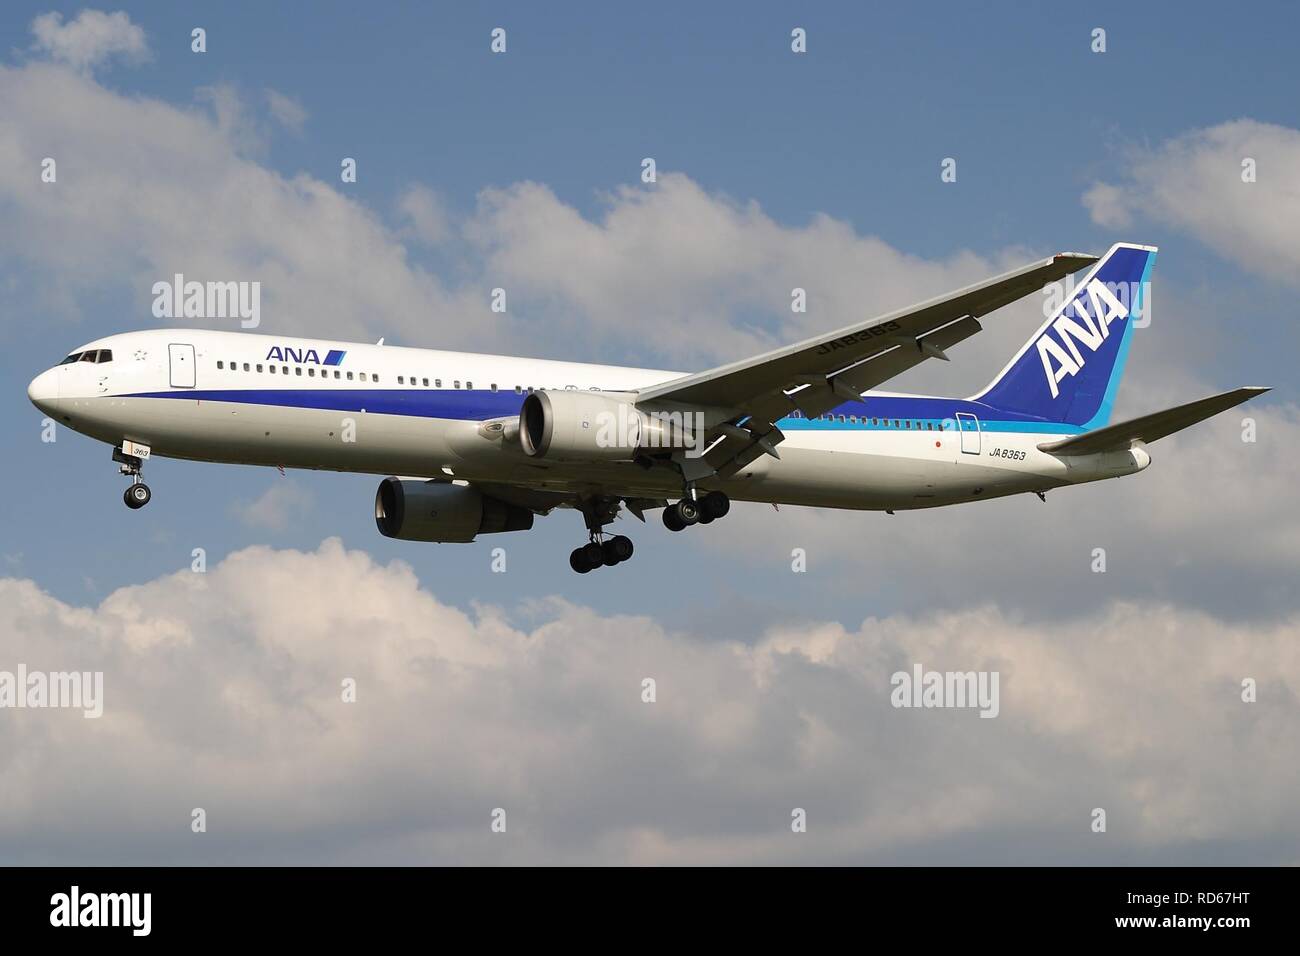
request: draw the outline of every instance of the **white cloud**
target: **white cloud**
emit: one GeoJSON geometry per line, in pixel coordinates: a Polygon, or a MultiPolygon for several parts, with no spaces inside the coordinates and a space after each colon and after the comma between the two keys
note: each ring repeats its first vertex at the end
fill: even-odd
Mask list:
{"type": "Polygon", "coordinates": [[[404,235],[429,245],[439,245],[452,237],[452,225],[448,214],[439,196],[430,188],[417,184],[404,191],[398,201],[398,212],[408,222],[404,235]]]}
{"type": "Polygon", "coordinates": [[[109,14],[94,10],[82,10],[76,18],[65,23],[61,13],[51,12],[36,17],[30,25],[35,38],[33,48],[47,54],[54,60],[66,63],[78,70],[88,71],[114,57],[119,57],[129,62],[139,62],[149,56],[144,30],[132,22],[125,12],[120,11],[109,14]]]}
{"type": "Polygon", "coordinates": [[[263,493],[251,502],[239,501],[232,508],[233,513],[248,527],[282,531],[310,510],[313,504],[313,496],[310,490],[293,479],[277,478],[263,493]]]}
{"type": "Polygon", "coordinates": [[[1251,272],[1293,284],[1300,283],[1300,129],[1243,119],[1182,134],[1154,148],[1131,148],[1127,154],[1123,183],[1097,183],[1082,198],[1096,223],[1112,229],[1126,223],[1136,214],[1178,228],[1251,272]],[[1243,182],[1243,162],[1254,161],[1255,182],[1243,182]]]}
{"type": "Polygon", "coordinates": [[[1108,229],[1129,229],[1132,224],[1132,217],[1126,204],[1128,200],[1124,191],[1117,187],[1106,183],[1097,183],[1084,194],[1082,201],[1094,222],[1108,229]]]}
{"type": "Polygon", "coordinates": [[[329,184],[304,174],[287,179],[245,155],[256,145],[239,99],[228,87],[203,91],[214,110],[181,109],[153,100],[120,96],[77,74],[45,63],[0,70],[0,201],[12,226],[0,240],[0,249],[49,283],[83,295],[128,283],[138,303],[138,318],[113,316],[114,330],[151,324],[149,289],[156,280],[180,271],[194,278],[261,281],[264,330],[367,339],[374,327],[430,344],[434,335],[465,343],[465,322],[430,328],[429,317],[479,317],[490,330],[493,318],[485,295],[477,310],[458,300],[432,274],[410,263],[402,243],[373,213],[329,184]],[[31,174],[46,155],[59,162],[58,183],[34,187],[31,174]]]}
{"type": "Polygon", "coordinates": [[[295,133],[301,133],[303,129],[308,116],[307,112],[300,101],[288,95],[269,88],[266,92],[269,111],[273,119],[289,130],[295,133]]]}
{"type": "Polygon", "coordinates": [[[652,187],[624,186],[605,196],[603,215],[590,221],[543,185],[528,182],[481,192],[478,212],[467,228],[468,237],[485,258],[484,272],[496,284],[523,291],[526,301],[557,302],[554,319],[565,330],[615,341],[622,348],[642,346],[652,328],[656,347],[680,362],[730,359],[841,326],[958,287],[1035,257],[1022,249],[1003,250],[991,258],[963,252],[939,263],[912,257],[827,215],[817,215],[805,226],[785,226],[770,218],[756,202],[741,203],[706,191],[684,174],[667,172],[652,187]],[[807,290],[808,311],[796,314],[791,308],[793,288],[807,290]]]}
{"type": "Polygon", "coordinates": [[[0,767],[7,793],[0,805],[0,836],[14,862],[270,861],[375,862],[848,862],[973,859],[1126,861],[1193,858],[1212,842],[1216,862],[1300,862],[1296,777],[1282,760],[1300,728],[1300,625],[1291,618],[1249,628],[1160,604],[1122,604],[1043,628],[980,605],[958,613],[865,620],[857,630],[820,622],[768,629],[748,645],[671,631],[642,617],[607,617],[554,599],[510,615],[489,606],[468,614],[439,602],[401,562],[384,566],[328,540],[315,553],[246,548],[199,575],[186,571],[113,593],[96,608],[69,607],[23,580],[0,579],[0,666],[105,671],[105,714],[98,721],[51,710],[0,712],[0,767]],[[995,669],[1001,673],[1001,716],[989,721],[969,711],[903,711],[889,707],[890,675],[916,662],[933,669],[995,669]],[[1087,826],[1093,806],[1107,808],[1110,833],[1097,838],[1087,826]],[[209,833],[195,838],[187,829],[195,805],[208,810],[209,833]],[[494,836],[487,825],[494,806],[508,810],[508,834],[494,836]],[[790,810],[808,810],[809,833],[790,834],[790,810]],[[1239,700],[1244,676],[1259,681],[1259,703],[1239,700]],[[641,680],[657,679],[658,703],[641,703],[641,680]],[[340,701],[340,681],[357,680],[357,703],[340,701]],[[1034,835],[1007,845],[1006,834],[1034,835]]]}

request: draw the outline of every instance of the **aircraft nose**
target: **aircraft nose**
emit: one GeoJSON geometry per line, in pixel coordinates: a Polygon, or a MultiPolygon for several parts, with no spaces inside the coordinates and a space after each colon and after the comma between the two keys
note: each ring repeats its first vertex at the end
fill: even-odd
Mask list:
{"type": "Polygon", "coordinates": [[[45,371],[36,376],[30,383],[27,391],[29,398],[38,409],[48,412],[53,410],[58,398],[58,386],[57,369],[52,368],[45,371]]]}

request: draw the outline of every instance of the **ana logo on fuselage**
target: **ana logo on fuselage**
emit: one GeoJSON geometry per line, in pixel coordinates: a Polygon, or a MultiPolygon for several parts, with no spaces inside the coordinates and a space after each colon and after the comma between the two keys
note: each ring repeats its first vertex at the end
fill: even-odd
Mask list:
{"type": "Polygon", "coordinates": [[[276,346],[271,348],[266,357],[266,361],[275,361],[299,363],[310,363],[320,365],[332,366],[339,365],[346,353],[340,350],[329,350],[323,362],[315,349],[300,349],[276,346]]]}
{"type": "Polygon", "coordinates": [[[1101,282],[1094,279],[1070,303],[1039,338],[1036,343],[1052,398],[1059,397],[1059,384],[1064,377],[1076,375],[1086,363],[1086,356],[1079,346],[1086,346],[1088,355],[1094,353],[1109,336],[1109,324],[1127,319],[1130,310],[1101,282]],[[1051,332],[1055,332],[1057,338],[1052,337],[1051,332]],[[1091,304],[1091,313],[1086,304],[1091,304]]]}

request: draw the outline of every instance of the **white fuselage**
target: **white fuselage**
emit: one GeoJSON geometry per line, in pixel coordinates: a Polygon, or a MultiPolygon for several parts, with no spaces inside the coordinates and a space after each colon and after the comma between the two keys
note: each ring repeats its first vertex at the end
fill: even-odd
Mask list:
{"type": "MultiPolygon", "coordinates": [[[[665,499],[680,494],[681,477],[670,468],[644,468],[631,462],[557,463],[534,458],[485,430],[482,423],[516,416],[529,389],[631,391],[681,376],[668,371],[191,329],[128,332],[88,343],[77,352],[111,350],[111,361],[79,361],[52,367],[34,380],[28,394],[53,420],[116,446],[127,440],[149,446],[153,455],[204,461],[420,477],[451,477],[563,495],[594,493],[665,499]]],[[[969,400],[867,392],[860,402],[844,404],[828,417],[783,419],[779,459],[764,455],[730,478],[701,481],[739,500],[859,509],[907,509],[1034,491],[1140,471],[1150,461],[1142,451],[1068,457],[1040,452],[1037,445],[1078,432],[1073,428],[1020,430],[969,400]]]]}

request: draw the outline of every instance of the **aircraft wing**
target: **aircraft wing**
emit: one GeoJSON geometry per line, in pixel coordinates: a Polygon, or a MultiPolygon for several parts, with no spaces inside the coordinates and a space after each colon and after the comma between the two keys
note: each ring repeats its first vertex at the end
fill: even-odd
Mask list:
{"type": "Polygon", "coordinates": [[[981,330],[978,318],[1097,261],[1096,255],[1062,253],[934,299],[757,356],[639,390],[638,402],[658,401],[726,409],[737,424],[723,424],[717,430],[725,437],[706,454],[706,459],[724,478],[766,452],[779,457],[774,448],[784,437],[774,423],[797,408],[811,418],[878,385],[929,358],[948,360],[944,350],[981,330]]]}
{"type": "Polygon", "coordinates": [[[1243,387],[1231,391],[1056,441],[1037,445],[1040,450],[1059,455],[1081,455],[1128,449],[1136,442],[1151,443],[1251,399],[1270,390],[1266,387],[1243,387]]]}

